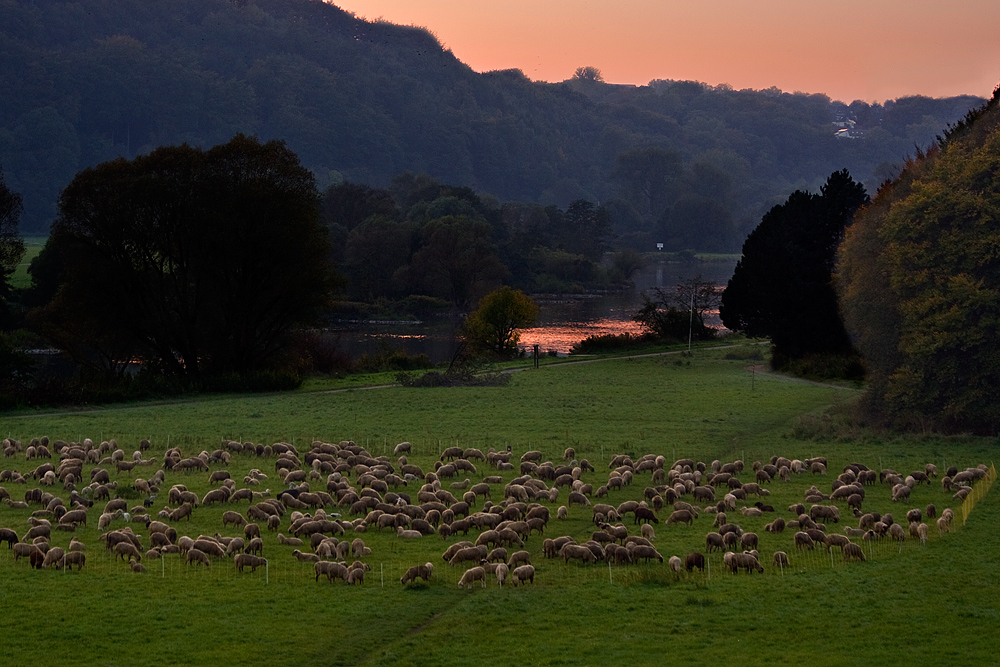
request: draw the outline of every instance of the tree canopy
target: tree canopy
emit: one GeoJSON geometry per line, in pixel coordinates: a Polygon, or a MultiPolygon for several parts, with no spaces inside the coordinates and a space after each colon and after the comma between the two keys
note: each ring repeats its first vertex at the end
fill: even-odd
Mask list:
{"type": "Polygon", "coordinates": [[[168,374],[197,378],[206,374],[244,374],[266,368],[287,349],[288,335],[295,327],[310,323],[327,304],[335,281],[328,259],[329,247],[326,233],[319,223],[319,199],[312,174],[301,166],[296,155],[280,142],[261,143],[239,134],[229,142],[206,151],[186,145],[160,148],[133,160],[119,159],[79,172],[60,197],[60,213],[47,244],[64,262],[54,299],[33,314],[33,326],[81,361],[121,374],[130,360],[138,358],[168,374]]]}
{"type": "Polygon", "coordinates": [[[500,358],[508,358],[517,354],[517,344],[520,338],[520,330],[534,325],[539,309],[538,304],[519,290],[504,286],[482,297],[477,308],[466,320],[463,326],[465,337],[475,350],[488,353],[500,358]]]}
{"type": "Polygon", "coordinates": [[[995,398],[1000,376],[1000,177],[1000,88],[989,104],[949,131],[942,147],[912,161],[897,179],[880,190],[873,203],[859,215],[842,245],[838,281],[845,319],[867,361],[869,372],[868,405],[881,417],[912,427],[1000,432],[1000,405],[995,398]]]}
{"type": "Polygon", "coordinates": [[[863,186],[855,182],[846,170],[832,173],[818,195],[800,191],[793,192],[786,202],[771,209],[746,239],[741,257],[722,297],[720,314],[725,327],[755,337],[770,337],[775,349],[775,363],[779,368],[788,360],[816,354],[846,354],[852,349],[840,316],[832,279],[836,251],[855,210],[869,199],[863,186]]]}

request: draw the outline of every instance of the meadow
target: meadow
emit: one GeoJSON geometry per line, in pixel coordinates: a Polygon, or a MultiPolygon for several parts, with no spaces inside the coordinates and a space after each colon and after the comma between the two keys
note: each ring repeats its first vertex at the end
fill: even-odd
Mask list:
{"type": "MultiPolygon", "coordinates": [[[[544,559],[537,534],[526,541],[537,571],[534,585],[460,589],[455,586],[465,567],[449,568],[439,555],[459,537],[406,540],[372,530],[359,535],[372,550],[365,582],[361,587],[315,580],[311,563],[299,563],[273,533],[264,533],[267,569],[238,574],[230,561],[207,568],[185,566],[176,555],[144,561],[148,572],[138,575],[103,550],[96,525],[101,503],[75,535],[89,546],[82,571],[32,570],[0,545],[0,600],[5,611],[0,656],[4,664],[23,664],[41,658],[58,665],[183,665],[245,661],[256,664],[379,665],[530,665],[739,661],[744,664],[936,664],[948,659],[993,660],[1000,614],[998,578],[1000,500],[987,493],[956,532],[940,535],[933,525],[926,546],[915,540],[866,546],[867,563],[844,563],[836,550],[795,551],[791,531],[771,536],[762,527],[776,515],[753,518],[730,512],[730,520],[759,535],[763,576],[724,572],[719,552],[709,556],[709,571],[674,576],[660,563],[608,567],[544,559]],[[402,587],[398,580],[407,567],[426,561],[436,563],[430,584],[402,587]],[[789,552],[790,568],[771,567],[771,555],[777,548],[789,552]]],[[[771,483],[767,501],[784,517],[811,484],[829,493],[831,481],[848,462],[908,472],[933,462],[940,469],[991,464],[996,438],[895,435],[855,428],[844,416],[859,391],[757,373],[730,350],[700,350],[692,357],[675,355],[552,366],[516,373],[508,387],[356,390],[213,398],[62,412],[7,413],[0,418],[0,434],[27,442],[32,438],[116,440],[129,456],[142,438],[150,439],[156,465],[111,475],[123,493],[137,477],[151,477],[167,447],[179,447],[186,457],[218,448],[224,439],[261,443],[288,442],[304,453],[313,441],[355,441],[376,456],[391,456],[396,442],[412,442],[410,461],[429,471],[445,446],[511,449],[516,457],[533,448],[555,463],[570,446],[597,469],[582,476],[596,487],[608,478],[608,463],[615,453],[744,462],[825,456],[830,463],[827,476],[803,474],[771,483]]],[[[916,487],[908,503],[892,503],[886,485],[869,486],[864,511],[893,512],[899,522],[909,507],[959,507],[938,481],[916,487]]],[[[664,511],[653,542],[664,557],[704,550],[713,517],[705,512],[691,525],[663,525],[664,511]]],[[[566,520],[550,519],[544,537],[570,535],[582,542],[595,530],[588,507],[573,506],[566,520]]],[[[240,534],[221,525],[222,506],[196,508],[191,520],[175,524],[179,534],[240,534]]],[[[270,475],[256,490],[281,490],[271,461],[238,453],[224,466],[239,483],[252,467],[270,475]]],[[[201,496],[210,489],[207,472],[170,472],[152,510],[163,508],[169,484],[182,483],[201,496]]],[[[0,506],[0,525],[24,533],[32,510],[0,506]]],[[[593,503],[640,499],[651,478],[644,472],[631,485],[593,503]]],[[[3,460],[0,467],[27,473],[39,464],[20,455],[3,460]]],[[[841,502],[841,521],[829,530],[857,524],[841,502]]],[[[5,486],[15,500],[36,482],[5,486]]],[[[496,471],[478,462],[473,482],[496,471]]],[[[53,532],[53,544],[66,547],[71,534],[53,532]]],[[[493,502],[501,501],[501,486],[494,486],[493,502]]],[[[565,489],[551,510],[567,501],[565,489]]],[[[637,535],[630,516],[622,522],[637,535]]]]}

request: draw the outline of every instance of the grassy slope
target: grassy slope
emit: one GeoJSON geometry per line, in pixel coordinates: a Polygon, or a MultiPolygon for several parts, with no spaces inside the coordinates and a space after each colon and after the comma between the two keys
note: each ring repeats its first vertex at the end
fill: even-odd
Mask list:
{"type": "MultiPolygon", "coordinates": [[[[203,664],[215,660],[249,660],[261,664],[466,664],[471,650],[480,664],[616,664],[627,654],[630,663],[695,662],[738,656],[743,663],[871,664],[938,663],[950,657],[992,659],[998,616],[996,573],[1000,543],[992,528],[1000,517],[1000,502],[995,492],[980,503],[966,528],[922,547],[907,541],[902,557],[883,545],[866,565],[831,564],[824,553],[800,555],[789,549],[791,537],[765,535],[762,520],[740,518],[741,525],[760,534],[765,577],[725,576],[714,554],[712,579],[696,575],[676,581],[659,565],[614,568],[612,584],[606,567],[563,565],[540,557],[540,537],[528,540],[539,575],[535,587],[460,591],[454,585],[462,571],[439,564],[429,588],[404,590],[395,582],[407,565],[438,558],[445,544],[434,537],[407,543],[385,534],[364,534],[374,553],[365,587],[313,583],[310,565],[297,562],[267,534],[268,574],[238,575],[224,563],[207,570],[185,568],[174,558],[147,563],[150,573],[137,577],[101,552],[93,523],[78,536],[89,545],[87,567],[81,572],[30,571],[0,547],[0,596],[7,610],[0,656],[4,664],[22,664],[40,648],[58,664],[131,665],[156,654],[159,664],[203,664]],[[770,568],[767,556],[777,547],[789,550],[794,566],[782,575],[770,568]]],[[[602,482],[610,455],[622,451],[710,459],[829,456],[832,471],[853,460],[910,471],[926,462],[964,466],[991,460],[993,440],[925,438],[816,443],[789,436],[795,417],[850,396],[853,392],[757,376],[752,389],[744,365],[705,352],[687,366],[670,357],[569,366],[518,374],[510,387],[498,389],[385,390],[226,399],[58,416],[7,416],[1,424],[16,437],[117,438],[126,449],[150,434],[161,452],[168,436],[187,453],[213,448],[222,436],[267,442],[294,438],[301,451],[312,438],[366,440],[374,455],[406,438],[416,445],[412,459],[427,469],[441,446],[514,446],[515,452],[538,447],[554,461],[568,444],[597,465],[586,481],[602,482]]],[[[692,527],[657,526],[657,546],[665,556],[701,548],[711,520],[702,516],[692,527]]],[[[551,523],[547,535],[571,534],[582,540],[590,534],[589,509],[575,508],[567,521],[551,523]]],[[[769,503],[782,510],[812,482],[828,489],[828,476],[775,485],[769,503]]],[[[200,508],[190,525],[177,526],[182,535],[219,531],[222,508],[200,508]]],[[[949,502],[938,486],[915,489],[912,506],[949,502]]],[[[886,489],[875,487],[866,505],[901,515],[906,509],[889,506],[886,489]]],[[[168,475],[202,495],[208,488],[206,474],[168,475]]],[[[0,525],[22,527],[29,511],[0,507],[0,525]]],[[[267,470],[267,462],[238,456],[228,468],[238,480],[250,466],[267,470]]],[[[640,496],[646,476],[610,501],[640,496]]],[[[118,476],[122,484],[153,473],[148,467],[118,476]]],[[[34,464],[12,459],[1,465],[28,471],[34,464]]],[[[65,546],[69,536],[56,534],[53,542],[65,546]]],[[[16,498],[23,490],[6,485],[16,498]]]]}

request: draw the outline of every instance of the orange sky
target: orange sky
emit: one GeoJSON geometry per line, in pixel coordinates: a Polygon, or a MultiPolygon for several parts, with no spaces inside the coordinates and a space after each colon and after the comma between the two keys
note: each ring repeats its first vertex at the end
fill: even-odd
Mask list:
{"type": "Polygon", "coordinates": [[[738,89],[776,86],[789,92],[827,93],[832,99],[879,101],[917,93],[936,97],[966,94],[989,96],[1000,80],[1000,0],[731,0],[396,0],[332,0],[335,4],[361,17],[429,28],[447,48],[476,71],[518,68],[533,80],[560,81],[569,78],[577,67],[588,64],[599,68],[607,82],[645,84],[654,79],[698,80],[711,84],[727,83],[738,89]]]}

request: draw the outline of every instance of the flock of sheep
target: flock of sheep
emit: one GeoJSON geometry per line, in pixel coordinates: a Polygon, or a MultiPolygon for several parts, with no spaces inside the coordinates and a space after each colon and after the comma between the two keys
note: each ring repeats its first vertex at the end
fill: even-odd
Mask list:
{"type": "MultiPolygon", "coordinates": [[[[5,459],[22,462],[0,472],[0,498],[9,509],[0,509],[0,543],[6,542],[15,562],[42,569],[83,569],[88,548],[79,536],[92,534],[120,565],[142,574],[151,560],[175,557],[187,567],[214,567],[226,562],[239,574],[269,567],[263,551],[312,565],[314,580],[362,585],[374,553],[362,536],[383,547],[391,540],[440,540],[444,565],[461,587],[534,583],[537,569],[593,565],[665,564],[672,576],[704,570],[713,552],[721,552],[721,564],[731,572],[764,572],[764,564],[783,569],[817,546],[838,550],[844,561],[865,562],[865,546],[882,541],[926,540],[952,530],[955,512],[945,504],[961,501],[988,472],[986,465],[946,471],[939,482],[935,464],[907,473],[849,463],[834,477],[824,457],[799,460],[776,456],[765,462],[668,460],[657,454],[612,456],[606,478],[570,447],[558,462],[546,460],[541,451],[514,452],[448,447],[425,469],[410,461],[411,444],[399,443],[390,456],[375,456],[354,442],[314,442],[303,453],[289,443],[259,444],[225,441],[215,451],[184,455],[176,446],[154,456],[148,439],[128,453],[113,440],[73,442],[40,438],[25,443],[9,438],[2,442],[5,459]],[[767,504],[773,488],[791,489],[797,477],[813,482],[787,509],[767,504]],[[655,531],[669,534],[669,543],[691,545],[683,555],[661,555],[655,531]],[[940,486],[938,503],[911,506],[920,485],[940,486]],[[903,503],[898,517],[869,508],[872,495],[881,500],[880,507],[903,503]],[[769,560],[759,554],[762,533],[776,546],[769,560]],[[193,537],[178,532],[191,525],[201,526],[204,533],[193,537]]],[[[435,564],[427,562],[407,568],[399,580],[404,585],[433,580],[435,564]]]]}

